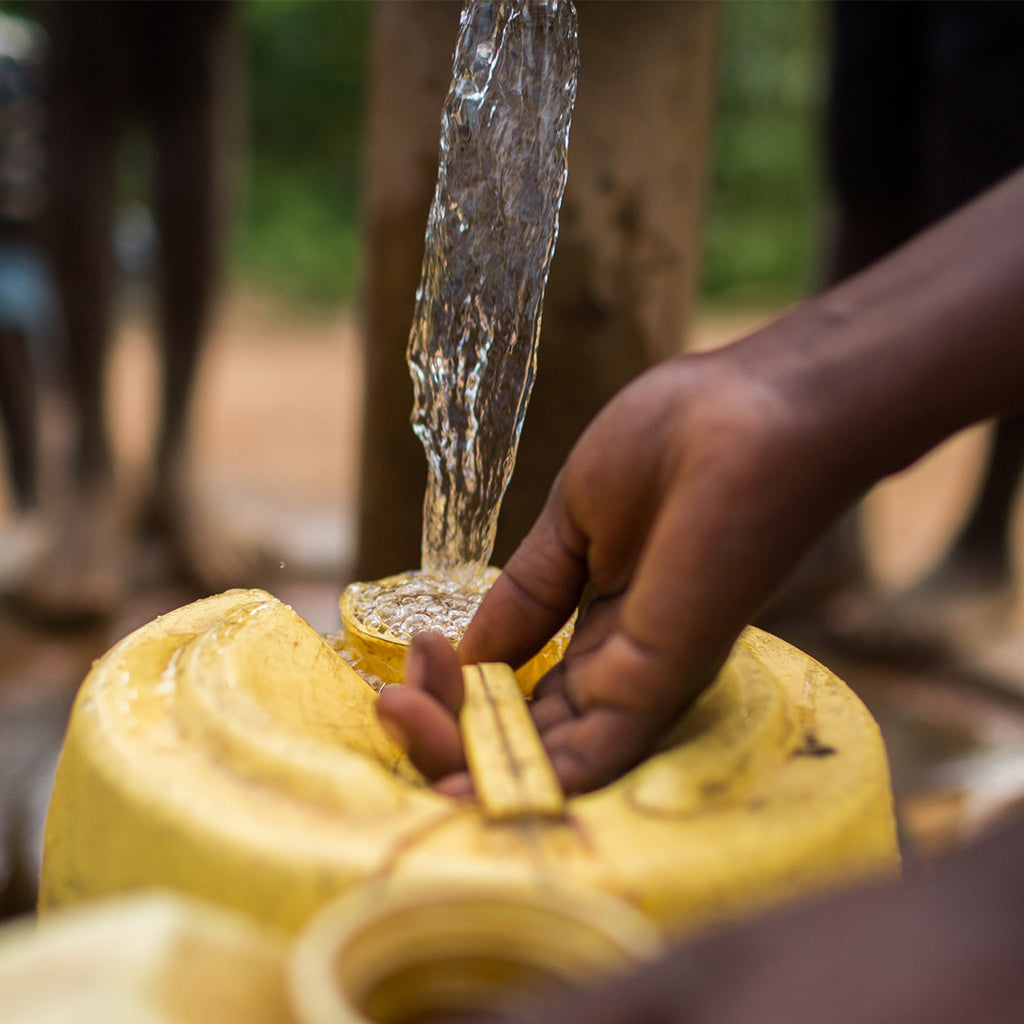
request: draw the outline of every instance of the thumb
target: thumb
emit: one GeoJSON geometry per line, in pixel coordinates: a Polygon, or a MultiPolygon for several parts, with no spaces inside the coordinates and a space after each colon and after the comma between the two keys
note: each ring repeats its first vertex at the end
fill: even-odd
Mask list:
{"type": "Polygon", "coordinates": [[[586,559],[587,538],[572,520],[566,508],[559,476],[554,484],[542,512],[482,601],[459,646],[461,662],[502,661],[518,667],[539,650],[567,621],[577,606],[588,576],[586,559]]]}

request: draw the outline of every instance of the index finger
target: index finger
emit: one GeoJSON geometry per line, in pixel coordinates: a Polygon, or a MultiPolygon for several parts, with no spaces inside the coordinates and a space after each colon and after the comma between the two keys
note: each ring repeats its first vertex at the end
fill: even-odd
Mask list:
{"type": "Polygon", "coordinates": [[[577,606],[587,579],[587,538],[571,519],[562,498],[561,478],[557,478],[539,517],[484,598],[468,627],[459,647],[461,662],[503,661],[517,667],[527,661],[565,624],[577,606]]]}

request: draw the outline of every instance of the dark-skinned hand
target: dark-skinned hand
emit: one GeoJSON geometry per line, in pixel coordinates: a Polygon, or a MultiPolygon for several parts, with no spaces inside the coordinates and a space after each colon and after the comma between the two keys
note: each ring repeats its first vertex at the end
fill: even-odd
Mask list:
{"type": "MultiPolygon", "coordinates": [[[[742,340],[716,352],[666,361],[629,384],[595,418],[570,453],[538,520],[497,579],[467,630],[457,656],[463,661],[523,662],[563,625],[587,589],[590,599],[564,659],[540,682],[531,708],[559,777],[569,794],[605,784],[646,755],[666,728],[712,680],[738,634],[773,594],[809,543],[874,481],[914,460],[950,433],[985,416],[1018,410],[1024,403],[1024,290],[1019,283],[1024,256],[1024,170],[892,257],[742,340]]],[[[462,697],[457,658],[438,638],[423,636],[413,642],[405,687],[386,688],[378,703],[381,720],[431,779],[449,776],[464,768],[455,717],[462,697]]],[[[465,793],[469,782],[458,775],[441,783],[450,793],[465,793]]]]}
{"type": "MultiPolygon", "coordinates": [[[[379,699],[379,715],[426,775],[437,780],[464,767],[455,719],[461,702],[460,662],[505,661],[518,666],[535,653],[569,618],[587,588],[589,599],[563,660],[539,683],[531,709],[563,787],[570,793],[599,787],[639,760],[667,727],[712,679],[741,629],[785,574],[786,568],[827,520],[831,507],[811,498],[819,475],[793,471],[795,450],[804,452],[795,465],[816,468],[810,450],[818,443],[788,402],[747,370],[742,345],[711,354],[669,361],[635,380],[599,414],[574,447],[537,521],[483,601],[455,655],[441,637],[422,633],[411,645],[404,687],[388,687],[379,699]]],[[[455,777],[441,784],[450,793],[467,792],[467,779],[455,777]]]]}

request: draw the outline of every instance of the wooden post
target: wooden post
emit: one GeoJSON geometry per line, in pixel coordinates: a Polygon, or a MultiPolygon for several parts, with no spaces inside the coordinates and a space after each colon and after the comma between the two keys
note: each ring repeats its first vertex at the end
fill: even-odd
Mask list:
{"type": "MultiPolygon", "coordinates": [[[[563,205],[559,240],[545,300],[537,381],[526,418],[517,466],[500,518],[494,563],[500,565],[533,521],[571,444],[604,402],[636,374],[682,348],[699,270],[700,224],[713,93],[717,15],[715,2],[582,2],[578,3],[581,72],[569,148],[569,177],[563,205]]],[[[449,81],[460,7],[457,3],[380,3],[376,17],[368,146],[366,338],[366,384],[357,578],[369,579],[419,566],[425,459],[409,425],[413,394],[404,360],[420,269],[427,214],[436,178],[440,111],[449,81]]]]}

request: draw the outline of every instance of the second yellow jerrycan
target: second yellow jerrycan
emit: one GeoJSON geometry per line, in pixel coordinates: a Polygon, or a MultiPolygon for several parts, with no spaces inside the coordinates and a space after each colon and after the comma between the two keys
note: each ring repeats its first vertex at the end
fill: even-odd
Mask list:
{"type": "Polygon", "coordinates": [[[43,907],[57,907],[89,897],[157,886],[184,891],[295,932],[326,902],[368,880],[388,879],[431,887],[470,881],[537,892],[562,880],[626,900],[672,935],[856,877],[896,872],[899,864],[886,755],[878,728],[859,700],[833,674],[799,651],[756,629],[746,630],[714,684],[677,723],[663,749],[620,779],[597,792],[565,799],[556,785],[510,670],[503,666],[470,666],[462,727],[478,797],[459,802],[432,791],[377,723],[374,691],[320,635],[283,603],[261,590],[229,591],[162,616],[125,638],[95,663],[80,691],[70,721],[47,825],[41,895],[43,907]]]}
{"type": "Polygon", "coordinates": [[[391,880],[360,886],[324,907],[295,938],[236,912],[176,893],[153,891],[98,900],[45,915],[44,920],[0,924],[0,1024],[409,1024],[458,1019],[489,1009],[526,1011],[569,986],[586,985],[650,960],[664,947],[653,923],[631,907],[603,893],[560,883],[536,890],[465,883],[416,887],[391,880]]]}

